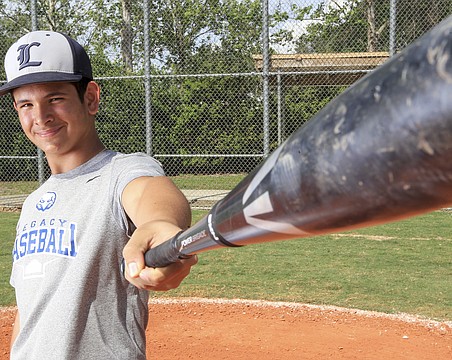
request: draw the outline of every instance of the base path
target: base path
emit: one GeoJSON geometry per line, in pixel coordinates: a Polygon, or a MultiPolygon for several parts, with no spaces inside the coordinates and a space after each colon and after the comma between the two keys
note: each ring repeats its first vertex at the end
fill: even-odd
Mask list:
{"type": "MultiPolygon", "coordinates": [[[[353,359],[429,360],[452,359],[452,323],[430,321],[407,315],[392,315],[333,307],[326,307],[286,303],[240,300],[191,299],[152,299],[149,306],[150,312],[150,322],[147,330],[148,346],[148,359],[163,360],[194,359],[199,360],[216,359],[238,360],[353,359]]],[[[13,318],[14,308],[3,308],[0,313],[0,360],[8,359],[8,346],[13,318]]]]}

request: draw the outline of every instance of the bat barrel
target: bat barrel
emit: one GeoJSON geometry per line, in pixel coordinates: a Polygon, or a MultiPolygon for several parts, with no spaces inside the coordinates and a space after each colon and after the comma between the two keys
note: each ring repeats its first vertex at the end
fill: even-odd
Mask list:
{"type": "Polygon", "coordinates": [[[450,205],[452,200],[452,103],[450,95],[452,91],[452,16],[429,33],[375,71],[363,78],[331,102],[304,126],[297,131],[254,172],[218,205],[215,216],[218,230],[231,243],[242,245],[344,230],[386,222],[450,205]]]}

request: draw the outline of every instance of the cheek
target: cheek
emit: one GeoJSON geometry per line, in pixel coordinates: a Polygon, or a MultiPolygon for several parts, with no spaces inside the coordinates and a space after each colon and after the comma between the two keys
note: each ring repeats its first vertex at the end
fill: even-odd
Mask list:
{"type": "Polygon", "coordinates": [[[31,129],[31,125],[32,127],[33,122],[31,118],[32,117],[22,116],[24,115],[19,115],[19,120],[22,128],[27,134],[31,129]]]}
{"type": "Polygon", "coordinates": [[[20,124],[23,131],[27,138],[34,143],[33,134],[32,132],[33,124],[34,123],[31,117],[29,116],[21,116],[20,114],[19,118],[20,124]]]}

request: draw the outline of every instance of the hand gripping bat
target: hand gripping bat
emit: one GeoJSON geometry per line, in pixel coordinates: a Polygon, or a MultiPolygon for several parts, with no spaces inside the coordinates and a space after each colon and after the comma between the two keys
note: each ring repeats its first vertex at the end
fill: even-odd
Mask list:
{"type": "Polygon", "coordinates": [[[164,243],[147,251],[145,255],[146,266],[162,267],[196,253],[223,247],[235,247],[255,243],[306,237],[364,227],[397,220],[452,205],[452,15],[397,55],[350,87],[321,110],[305,125],[295,132],[260,165],[240,182],[227,196],[215,204],[208,214],[193,226],[164,243]]]}

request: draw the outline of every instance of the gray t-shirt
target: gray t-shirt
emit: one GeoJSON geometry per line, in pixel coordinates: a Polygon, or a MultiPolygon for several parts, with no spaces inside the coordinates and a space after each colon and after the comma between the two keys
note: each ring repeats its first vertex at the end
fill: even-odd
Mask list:
{"type": "Polygon", "coordinates": [[[148,319],[148,291],[139,290],[124,279],[120,271],[123,248],[134,230],[121,205],[121,195],[125,187],[131,180],[143,176],[162,176],[163,171],[159,163],[152,158],[143,154],[126,155],[107,150],[102,152],[86,163],[67,173],[52,176],[26,199],[18,224],[13,254],[13,267],[10,284],[15,287],[17,304],[20,315],[20,332],[11,351],[11,359],[38,360],[63,359],[145,359],[145,331],[148,319]]]}

